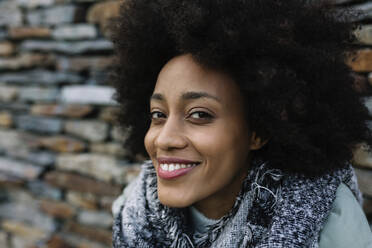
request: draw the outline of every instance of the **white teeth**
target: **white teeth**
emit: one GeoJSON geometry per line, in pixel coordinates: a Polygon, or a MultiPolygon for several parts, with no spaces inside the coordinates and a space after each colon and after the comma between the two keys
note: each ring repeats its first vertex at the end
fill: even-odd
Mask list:
{"type": "Polygon", "coordinates": [[[198,164],[160,164],[161,169],[165,171],[172,171],[184,168],[188,168],[196,166],[198,164]]]}

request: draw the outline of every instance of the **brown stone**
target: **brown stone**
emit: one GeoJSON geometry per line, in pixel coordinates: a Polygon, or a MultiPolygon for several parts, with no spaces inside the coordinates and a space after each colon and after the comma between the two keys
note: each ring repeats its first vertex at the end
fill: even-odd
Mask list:
{"type": "Polygon", "coordinates": [[[58,235],[53,235],[46,243],[46,247],[44,248],[74,248],[74,246],[73,246],[69,243],[64,240],[63,237],[62,237],[58,235]]]}
{"type": "Polygon", "coordinates": [[[14,100],[18,97],[19,93],[19,87],[6,85],[0,85],[0,101],[5,102],[9,102],[14,100]]]}
{"type": "Polygon", "coordinates": [[[122,157],[130,155],[129,151],[124,148],[120,143],[111,142],[109,143],[95,143],[91,144],[90,150],[95,153],[99,153],[111,155],[115,156],[122,157]]]}
{"type": "Polygon", "coordinates": [[[0,42],[0,56],[8,56],[14,53],[15,49],[15,46],[11,43],[7,41],[2,41],[4,42],[0,42]]]}
{"type": "Polygon", "coordinates": [[[21,222],[14,221],[8,220],[4,220],[1,225],[2,229],[13,234],[21,236],[25,238],[34,242],[44,239],[48,236],[48,233],[43,230],[39,229],[35,226],[31,226],[21,222]]]}
{"type": "MultiPolygon", "coordinates": [[[[78,207],[87,209],[94,210],[98,208],[98,202],[97,197],[89,193],[82,193],[78,192],[68,191],[66,197],[67,202],[68,202],[73,205],[78,207]]],[[[105,196],[103,197],[107,197],[109,196],[105,196]]]]}
{"type": "Polygon", "coordinates": [[[9,112],[5,111],[0,111],[0,126],[3,127],[11,127],[13,125],[13,121],[12,116],[9,112]]]}
{"type": "Polygon", "coordinates": [[[106,38],[110,36],[110,25],[111,27],[110,20],[113,18],[117,17],[119,14],[120,6],[123,1],[105,1],[105,2],[94,4],[88,11],[87,17],[87,21],[91,23],[99,24],[101,31],[105,34],[106,38]]]}
{"type": "Polygon", "coordinates": [[[76,212],[75,208],[68,204],[67,203],[49,200],[43,200],[40,202],[40,206],[41,210],[50,215],[59,218],[67,219],[72,217],[75,216],[76,212]]]}
{"type": "Polygon", "coordinates": [[[22,54],[16,57],[6,58],[0,58],[0,69],[5,70],[13,70],[26,69],[31,68],[36,66],[38,67],[42,67],[53,66],[55,62],[55,60],[54,56],[50,55],[42,54],[33,54],[25,53],[27,54],[22,54]]]}
{"type": "Polygon", "coordinates": [[[114,124],[118,123],[117,122],[116,117],[120,109],[118,108],[120,107],[106,107],[102,109],[99,115],[99,119],[104,120],[102,121],[108,122],[114,124]]]}
{"type": "Polygon", "coordinates": [[[54,151],[61,152],[80,152],[85,150],[86,144],[83,142],[76,139],[65,136],[48,136],[50,137],[41,138],[40,141],[41,146],[54,151]]]}
{"type": "Polygon", "coordinates": [[[363,49],[356,52],[355,56],[351,56],[347,62],[352,69],[357,72],[371,72],[372,70],[372,49],[363,49]]]}
{"type": "Polygon", "coordinates": [[[104,243],[108,245],[111,245],[112,241],[112,236],[111,232],[106,230],[94,227],[90,227],[78,224],[71,221],[70,220],[65,227],[66,231],[75,233],[80,234],[80,235],[89,239],[98,241],[99,242],[104,243]]]}
{"type": "Polygon", "coordinates": [[[34,104],[31,109],[31,113],[35,115],[55,116],[59,116],[75,118],[81,118],[86,116],[90,114],[94,109],[93,107],[88,105],[70,104],[65,105],[51,104],[34,104]]]}
{"type": "Polygon", "coordinates": [[[106,183],[98,181],[94,179],[86,177],[72,173],[59,171],[53,171],[46,174],[45,179],[49,184],[66,189],[81,192],[90,193],[98,195],[118,195],[121,191],[120,187],[106,183]]]}
{"type": "Polygon", "coordinates": [[[51,35],[51,31],[49,28],[43,27],[11,27],[8,32],[9,37],[13,39],[17,39],[36,38],[49,38],[51,35]]]}
{"type": "Polygon", "coordinates": [[[61,70],[78,71],[76,72],[87,70],[107,70],[114,62],[114,57],[110,56],[104,56],[106,57],[101,56],[103,57],[78,57],[64,58],[60,58],[57,63],[57,68],[61,70]]]}

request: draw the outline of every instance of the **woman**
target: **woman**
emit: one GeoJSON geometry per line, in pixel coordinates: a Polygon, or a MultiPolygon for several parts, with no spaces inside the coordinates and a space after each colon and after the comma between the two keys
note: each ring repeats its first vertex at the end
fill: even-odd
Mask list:
{"type": "Polygon", "coordinates": [[[113,230],[113,247],[372,247],[372,235],[359,204],[361,198],[350,163],[353,147],[362,142],[371,145],[371,133],[365,124],[370,116],[353,89],[353,79],[349,69],[345,64],[345,55],[354,40],[352,33],[354,26],[346,22],[348,12],[335,11],[327,5],[316,5],[300,0],[150,0],[128,0],[123,4],[114,35],[119,61],[115,80],[118,100],[122,105],[121,124],[131,129],[128,147],[135,153],[150,157],[143,165],[139,177],[130,184],[114,205],[115,224],[113,230]]]}

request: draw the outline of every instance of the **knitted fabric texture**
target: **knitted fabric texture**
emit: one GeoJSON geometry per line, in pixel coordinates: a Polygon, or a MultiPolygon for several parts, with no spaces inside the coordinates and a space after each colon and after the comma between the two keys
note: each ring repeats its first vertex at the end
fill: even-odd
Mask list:
{"type": "Polygon", "coordinates": [[[175,248],[220,247],[232,248],[241,247],[277,248],[282,247],[307,247],[314,248],[318,247],[319,234],[332,208],[338,186],[343,182],[350,188],[360,203],[362,198],[357,186],[355,174],[350,165],[329,174],[314,178],[310,178],[299,175],[287,175],[276,169],[271,169],[264,163],[257,162],[253,164],[232,209],[215,224],[208,226],[206,233],[199,233],[191,229],[187,208],[171,208],[161,204],[157,196],[157,182],[156,173],[151,161],[146,161],[142,166],[142,170],[119,213],[115,218],[113,229],[113,248],[133,247],[144,248],[167,247],[175,248]]]}

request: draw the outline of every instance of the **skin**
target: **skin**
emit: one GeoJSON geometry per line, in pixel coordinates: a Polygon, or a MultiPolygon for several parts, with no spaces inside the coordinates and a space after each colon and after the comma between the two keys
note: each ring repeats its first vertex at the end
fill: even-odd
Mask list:
{"type": "Polygon", "coordinates": [[[178,56],[172,59],[164,66],[159,74],[150,103],[150,109],[152,121],[145,138],[145,147],[158,173],[158,157],[173,157],[202,162],[198,166],[183,176],[171,179],[163,179],[158,176],[158,198],[162,204],[172,207],[187,207],[193,205],[208,218],[217,219],[228,213],[232,207],[240,190],[243,180],[247,175],[249,168],[249,155],[251,150],[259,149],[263,144],[254,132],[250,133],[244,115],[243,99],[235,82],[226,74],[215,70],[204,68],[194,61],[191,55],[186,54],[178,56]],[[189,98],[183,96],[190,92],[202,92],[207,94],[211,97],[196,96],[189,98]]]}

